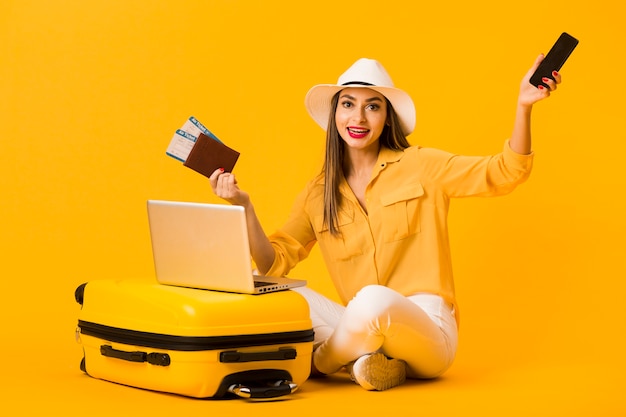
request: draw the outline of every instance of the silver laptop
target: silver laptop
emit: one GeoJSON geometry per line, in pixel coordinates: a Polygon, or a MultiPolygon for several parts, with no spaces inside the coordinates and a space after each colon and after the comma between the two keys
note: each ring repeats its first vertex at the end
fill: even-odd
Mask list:
{"type": "Polygon", "coordinates": [[[244,208],[240,206],[154,200],[148,200],[147,205],[153,255],[157,281],[161,284],[251,294],[262,294],[306,285],[306,281],[282,277],[257,276],[253,273],[244,208]]]}

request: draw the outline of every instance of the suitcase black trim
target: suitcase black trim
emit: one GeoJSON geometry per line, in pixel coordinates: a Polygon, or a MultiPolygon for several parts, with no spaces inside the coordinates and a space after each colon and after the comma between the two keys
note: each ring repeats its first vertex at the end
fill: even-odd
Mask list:
{"type": "Polygon", "coordinates": [[[114,327],[86,321],[79,320],[78,325],[81,334],[95,337],[109,341],[128,345],[141,346],[160,349],[179,351],[196,351],[230,349],[242,347],[311,342],[314,338],[314,329],[287,332],[229,336],[182,336],[145,332],[114,327]]]}

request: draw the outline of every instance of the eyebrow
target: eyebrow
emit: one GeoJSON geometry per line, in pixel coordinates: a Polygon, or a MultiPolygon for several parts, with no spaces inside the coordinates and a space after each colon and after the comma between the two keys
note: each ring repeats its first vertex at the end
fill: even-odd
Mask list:
{"type": "MultiPolygon", "coordinates": [[[[366,102],[370,102],[377,101],[381,102],[383,101],[380,97],[376,96],[370,98],[365,100],[366,102]]],[[[347,98],[352,100],[356,100],[356,98],[348,94],[343,94],[345,95],[341,95],[340,98],[347,98]]]]}

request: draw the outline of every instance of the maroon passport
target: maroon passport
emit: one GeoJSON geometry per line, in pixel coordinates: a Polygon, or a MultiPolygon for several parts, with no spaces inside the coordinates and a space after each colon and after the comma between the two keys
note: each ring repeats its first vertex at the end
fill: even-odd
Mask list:
{"type": "Polygon", "coordinates": [[[225,172],[232,172],[240,153],[217,141],[202,133],[201,132],[183,165],[188,167],[207,177],[209,177],[217,168],[223,168],[225,172]]]}

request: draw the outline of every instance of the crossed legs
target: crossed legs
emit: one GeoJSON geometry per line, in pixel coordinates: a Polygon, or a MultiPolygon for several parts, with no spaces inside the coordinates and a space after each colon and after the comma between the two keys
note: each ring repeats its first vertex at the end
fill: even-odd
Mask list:
{"type": "Polygon", "coordinates": [[[455,355],[457,343],[457,328],[451,308],[438,296],[430,294],[422,294],[406,297],[384,286],[371,285],[364,288],[344,307],[307,288],[297,290],[308,300],[311,310],[311,316],[316,334],[313,362],[316,369],[325,374],[333,373],[364,355],[377,352],[389,357],[403,360],[407,366],[407,376],[411,378],[433,378],[443,373],[451,364],[455,355]]]}

